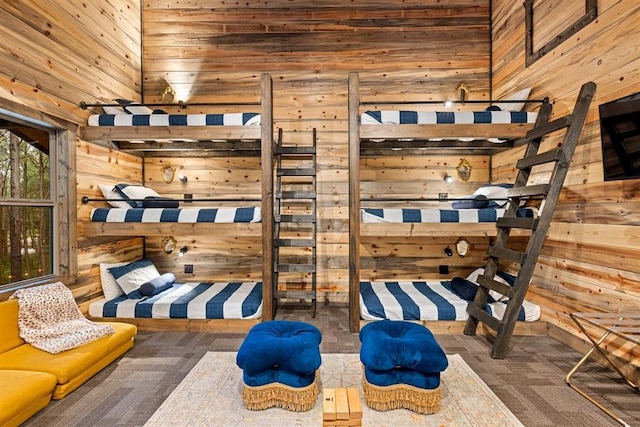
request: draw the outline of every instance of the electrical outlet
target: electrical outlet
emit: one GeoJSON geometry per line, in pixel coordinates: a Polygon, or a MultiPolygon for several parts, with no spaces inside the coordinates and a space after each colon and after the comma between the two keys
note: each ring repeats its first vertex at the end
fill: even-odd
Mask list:
{"type": "Polygon", "coordinates": [[[447,200],[448,198],[448,193],[439,193],[439,199],[442,200],[447,200]]]}
{"type": "Polygon", "coordinates": [[[184,273],[188,274],[192,274],[194,271],[194,266],[191,264],[185,264],[184,267],[184,273]]]}
{"type": "Polygon", "coordinates": [[[449,274],[449,266],[447,265],[439,265],[439,274],[443,275],[448,274],[449,274]]]}
{"type": "Polygon", "coordinates": [[[192,203],[193,195],[191,194],[184,194],[184,202],[187,203],[192,203]]]}

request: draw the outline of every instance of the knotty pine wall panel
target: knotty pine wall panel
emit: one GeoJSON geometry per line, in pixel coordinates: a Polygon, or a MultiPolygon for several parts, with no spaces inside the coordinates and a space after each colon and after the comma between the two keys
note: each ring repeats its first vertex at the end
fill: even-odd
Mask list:
{"type": "MultiPolygon", "coordinates": [[[[348,186],[347,82],[349,71],[361,73],[361,95],[368,100],[443,100],[451,98],[460,81],[468,85],[471,99],[489,99],[489,77],[489,0],[457,0],[445,2],[413,0],[399,2],[390,0],[369,2],[294,0],[259,1],[241,4],[210,0],[188,2],[143,1],[143,40],[144,98],[146,102],[159,102],[167,81],[177,91],[177,99],[190,103],[258,100],[260,74],[267,71],[273,77],[275,128],[283,128],[285,144],[310,145],[312,128],[317,129],[318,253],[318,287],[333,300],[345,301],[348,288],[348,186]]],[[[364,171],[363,188],[367,193],[420,194],[446,192],[460,195],[489,180],[489,162],[474,167],[474,183],[448,188],[442,179],[444,172],[453,173],[460,159],[430,154],[407,164],[405,159],[388,159],[388,163],[404,162],[403,169],[382,167],[364,171]]],[[[455,242],[458,236],[438,242],[435,257],[441,260],[444,247],[455,242]]],[[[232,183],[221,186],[223,193],[234,190],[232,183]]],[[[384,267],[393,272],[395,259],[391,259],[384,267]]],[[[144,176],[155,181],[155,167],[144,176]]],[[[429,270],[433,276],[434,261],[431,256],[429,270]]],[[[197,112],[201,108],[191,106],[186,112],[197,112]]],[[[465,257],[458,264],[476,261],[465,257]]],[[[394,242],[399,249],[407,242],[394,242]]],[[[185,168],[193,159],[184,159],[185,168]]]]}
{"type": "MultiPolygon", "coordinates": [[[[495,0],[493,4],[493,76],[494,94],[504,94],[518,87],[533,86],[532,96],[549,96],[554,104],[554,116],[566,114],[573,105],[581,84],[591,80],[598,85],[582,136],[571,165],[532,283],[529,297],[543,306],[543,319],[560,329],[584,340],[568,315],[576,311],[596,311],[613,312],[636,311],[640,300],[640,264],[638,206],[640,199],[640,180],[603,182],[603,175],[597,105],[640,91],[640,55],[636,47],[640,44],[640,30],[637,25],[640,14],[640,4],[630,0],[604,0],[598,2],[598,18],[529,67],[524,66],[524,9],[521,4],[505,0],[495,0]]],[[[519,150],[513,150],[493,157],[492,180],[507,179],[515,175],[512,169],[519,150]]],[[[617,352],[629,358],[634,357],[623,349],[617,352]]],[[[556,13],[561,16],[564,10],[558,5],[556,13]]]]}
{"type": "Polygon", "coordinates": [[[3,23],[0,29],[0,62],[4,65],[0,71],[0,97],[32,107],[44,113],[80,124],[84,124],[89,113],[78,108],[78,102],[110,101],[117,97],[139,100],[142,89],[141,64],[141,52],[140,3],[135,0],[117,0],[106,2],[80,2],[69,0],[43,1],[26,0],[14,2],[3,2],[0,6],[0,18],[3,23]]]}
{"type": "MultiPolygon", "coordinates": [[[[77,170],[78,222],[86,221],[90,219],[91,210],[96,207],[108,207],[107,202],[91,202],[87,204],[81,204],[81,198],[86,196],[95,200],[103,197],[98,185],[114,185],[121,182],[142,184],[143,167],[141,158],[127,153],[83,141],[76,140],[77,170]]],[[[100,279],[99,263],[110,263],[132,261],[141,258],[144,253],[144,238],[140,237],[90,236],[83,235],[79,230],[78,235],[78,274],[76,282],[72,286],[72,290],[81,310],[86,311],[91,300],[103,297],[100,279]]]]}

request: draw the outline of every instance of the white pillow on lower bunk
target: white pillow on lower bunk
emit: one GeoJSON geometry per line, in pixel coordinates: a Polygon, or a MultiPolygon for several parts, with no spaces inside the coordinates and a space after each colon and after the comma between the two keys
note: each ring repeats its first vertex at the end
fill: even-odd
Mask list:
{"type": "Polygon", "coordinates": [[[119,286],[114,277],[108,269],[114,267],[118,267],[129,264],[129,262],[120,262],[116,263],[100,263],[100,274],[101,284],[105,298],[108,300],[114,299],[124,294],[123,290],[119,286]]]}
{"type": "MultiPolygon", "coordinates": [[[[469,281],[478,285],[477,278],[484,274],[485,269],[481,267],[472,272],[466,279],[469,281]]],[[[496,291],[490,290],[489,294],[494,300],[499,301],[506,301],[510,298],[496,291]]],[[[496,274],[494,276],[494,280],[504,284],[510,286],[508,282],[501,277],[496,274]]]]}

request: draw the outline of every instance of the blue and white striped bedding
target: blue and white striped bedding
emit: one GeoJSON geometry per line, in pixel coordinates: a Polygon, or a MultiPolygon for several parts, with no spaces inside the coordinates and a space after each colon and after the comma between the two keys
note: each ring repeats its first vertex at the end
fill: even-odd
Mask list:
{"type": "Polygon", "coordinates": [[[248,126],[261,124],[261,115],[258,113],[228,113],[224,114],[146,114],[142,115],[134,114],[101,114],[91,115],[88,120],[88,126],[248,126]]]}
{"type": "MultiPolygon", "coordinates": [[[[466,310],[468,303],[452,290],[450,281],[431,281],[427,282],[360,282],[360,306],[361,318],[365,320],[380,320],[384,319],[397,320],[432,320],[465,321],[468,317],[466,310]]],[[[540,306],[525,300],[518,316],[519,321],[534,321],[539,320],[541,313],[540,306]]],[[[506,309],[506,302],[494,302],[486,305],[485,310],[498,319],[502,318],[506,309]]]]}
{"type": "MultiPolygon", "coordinates": [[[[361,210],[361,221],[364,223],[488,223],[495,222],[504,215],[505,209],[499,208],[469,209],[438,209],[430,208],[420,209],[398,208],[365,208],[361,210]]],[[[536,212],[535,208],[520,208],[517,213],[517,217],[534,217],[536,212]]]]}
{"type": "Polygon", "coordinates": [[[118,223],[127,222],[155,223],[164,222],[197,223],[253,223],[261,221],[261,207],[238,207],[234,208],[132,208],[128,209],[118,208],[94,208],[91,213],[91,222],[114,222],[118,223]]]}
{"type": "Polygon", "coordinates": [[[169,289],[151,297],[145,297],[141,299],[130,299],[124,295],[111,300],[101,299],[89,304],[89,316],[96,318],[144,318],[165,319],[169,318],[194,319],[254,319],[262,317],[262,282],[233,282],[231,283],[191,283],[175,284],[169,289]]]}
{"type": "Polygon", "coordinates": [[[537,116],[537,112],[519,111],[521,112],[503,111],[458,111],[454,112],[418,111],[386,110],[380,111],[367,111],[362,114],[361,119],[361,124],[516,124],[535,123],[537,116]]]}

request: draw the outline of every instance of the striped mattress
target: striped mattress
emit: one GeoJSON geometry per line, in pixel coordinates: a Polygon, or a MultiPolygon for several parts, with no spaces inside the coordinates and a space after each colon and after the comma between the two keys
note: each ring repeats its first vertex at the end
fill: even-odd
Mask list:
{"type": "Polygon", "coordinates": [[[189,319],[254,319],[262,317],[262,282],[234,282],[232,283],[189,283],[175,284],[169,289],[151,297],[145,297],[141,299],[131,299],[124,295],[111,300],[101,299],[89,304],[89,316],[96,318],[147,318],[166,319],[170,318],[189,319]]]}
{"type": "MultiPolygon", "coordinates": [[[[364,223],[487,223],[496,222],[496,220],[504,215],[506,209],[498,208],[470,209],[438,209],[430,208],[420,209],[398,208],[365,208],[361,210],[361,221],[364,223]]],[[[536,212],[535,208],[520,208],[517,213],[517,217],[534,217],[536,212]]]]}
{"type": "Polygon", "coordinates": [[[419,111],[383,110],[381,111],[367,111],[362,114],[361,119],[361,124],[520,124],[535,123],[537,116],[537,112],[519,111],[521,112],[503,111],[459,111],[453,112],[419,111]]]}
{"type": "Polygon", "coordinates": [[[234,208],[132,208],[128,209],[120,208],[94,208],[91,213],[91,222],[114,222],[118,223],[127,222],[153,223],[166,222],[193,223],[253,223],[261,221],[261,207],[238,207],[234,208]]]}
{"type": "MultiPolygon", "coordinates": [[[[361,318],[365,320],[380,320],[384,319],[397,320],[422,320],[465,321],[468,317],[466,310],[468,303],[452,290],[450,281],[431,281],[427,282],[360,282],[360,306],[361,318]]],[[[542,312],[539,306],[525,300],[518,316],[518,321],[538,321],[542,312]]],[[[506,302],[495,302],[485,305],[485,311],[498,319],[502,318],[506,309],[506,302]]]]}
{"type": "Polygon", "coordinates": [[[228,113],[224,114],[146,114],[142,115],[136,114],[101,114],[91,115],[88,120],[88,126],[248,126],[261,124],[261,115],[258,113],[228,113]]]}

